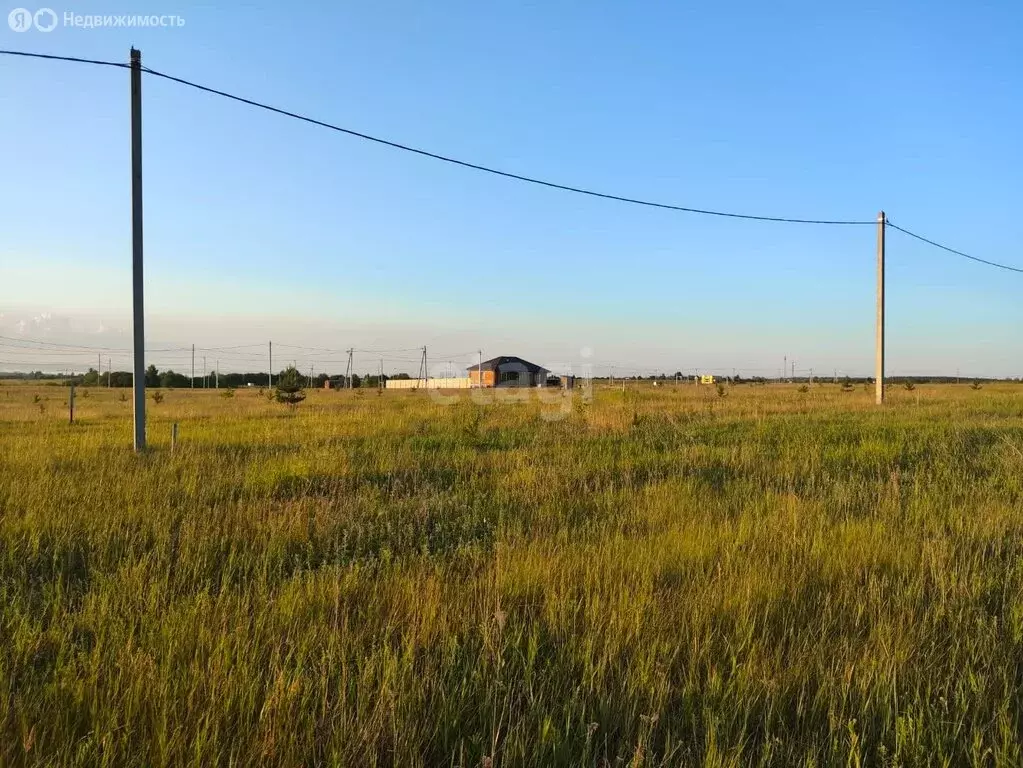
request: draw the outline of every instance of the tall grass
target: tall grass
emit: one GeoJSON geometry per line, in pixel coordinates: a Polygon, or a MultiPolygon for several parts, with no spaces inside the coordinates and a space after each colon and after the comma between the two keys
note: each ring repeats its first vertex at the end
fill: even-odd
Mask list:
{"type": "Polygon", "coordinates": [[[691,386],[598,391],[557,421],[538,402],[440,405],[422,393],[315,392],[293,411],[242,389],[230,400],[209,392],[170,391],[150,409],[150,452],[138,458],[129,452],[131,404],[102,389],[78,400],[75,425],[66,424],[66,389],[0,385],[0,763],[6,765],[648,765],[975,765],[1023,763],[1023,387],[926,386],[891,392],[891,404],[878,411],[864,390],[733,387],[726,396],[691,386]],[[169,453],[170,422],[181,423],[178,451],[169,453]]]}

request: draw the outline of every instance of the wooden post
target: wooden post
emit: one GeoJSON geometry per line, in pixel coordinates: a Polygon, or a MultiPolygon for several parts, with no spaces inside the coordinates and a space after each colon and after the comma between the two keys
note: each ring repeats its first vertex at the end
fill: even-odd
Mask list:
{"type": "Polygon", "coordinates": [[[178,423],[173,423],[171,433],[171,451],[172,453],[176,450],[176,446],[178,431],[178,423]]]}
{"type": "Polygon", "coordinates": [[[133,287],[133,382],[134,448],[136,452],[142,451],[146,446],[145,427],[145,384],[143,286],[143,205],[142,182],[142,111],[141,88],[142,83],[141,54],[139,50],[131,48],[130,54],[132,200],[132,265],[133,287]]]}
{"type": "Polygon", "coordinates": [[[70,386],[69,405],[69,424],[74,424],[74,410],[75,390],[75,386],[72,382],[70,386]]]}
{"type": "Polygon", "coordinates": [[[876,318],[875,395],[875,405],[882,405],[884,401],[885,347],[885,233],[886,218],[884,211],[878,213],[877,224],[877,295],[876,318]]]}

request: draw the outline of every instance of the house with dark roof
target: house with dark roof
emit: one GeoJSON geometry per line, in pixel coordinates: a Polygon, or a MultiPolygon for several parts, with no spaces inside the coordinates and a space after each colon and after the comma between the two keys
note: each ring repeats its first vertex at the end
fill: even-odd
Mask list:
{"type": "Polygon", "coordinates": [[[547,369],[515,356],[499,356],[470,367],[467,369],[472,387],[541,387],[546,385],[548,374],[547,369]]]}

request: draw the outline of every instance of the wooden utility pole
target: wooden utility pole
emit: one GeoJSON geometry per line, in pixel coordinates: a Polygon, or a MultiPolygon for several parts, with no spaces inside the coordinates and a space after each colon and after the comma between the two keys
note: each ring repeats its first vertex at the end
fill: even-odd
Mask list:
{"type": "Polygon", "coordinates": [[[190,388],[194,389],[195,369],[195,346],[193,343],[191,351],[191,375],[190,388]]]}
{"type": "Polygon", "coordinates": [[[143,285],[143,198],[142,175],[142,104],[141,91],[142,83],[141,52],[131,47],[130,54],[132,199],[132,263],[133,285],[133,381],[134,449],[138,453],[146,448],[145,417],[145,386],[143,285]]]}
{"type": "Polygon", "coordinates": [[[69,403],[69,424],[74,424],[74,411],[75,389],[75,384],[72,382],[70,386],[70,391],[68,405],[69,403]]]}
{"type": "Polygon", "coordinates": [[[884,401],[885,351],[885,300],[884,296],[885,284],[885,235],[886,219],[884,211],[878,213],[877,224],[877,292],[876,325],[875,389],[875,405],[882,405],[884,401]]]}
{"type": "Polygon", "coordinates": [[[272,388],[272,340],[268,344],[268,386],[272,388]]]}

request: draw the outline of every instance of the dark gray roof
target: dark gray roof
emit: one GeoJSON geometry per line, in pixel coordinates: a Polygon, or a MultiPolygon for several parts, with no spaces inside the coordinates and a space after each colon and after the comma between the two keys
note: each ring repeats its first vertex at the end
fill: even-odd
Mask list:
{"type": "Polygon", "coordinates": [[[516,356],[500,356],[482,362],[482,364],[477,364],[467,367],[468,371],[478,370],[482,367],[483,370],[497,370],[498,368],[507,364],[516,363],[520,364],[526,368],[530,373],[538,373],[545,370],[543,367],[530,362],[516,356]]]}

